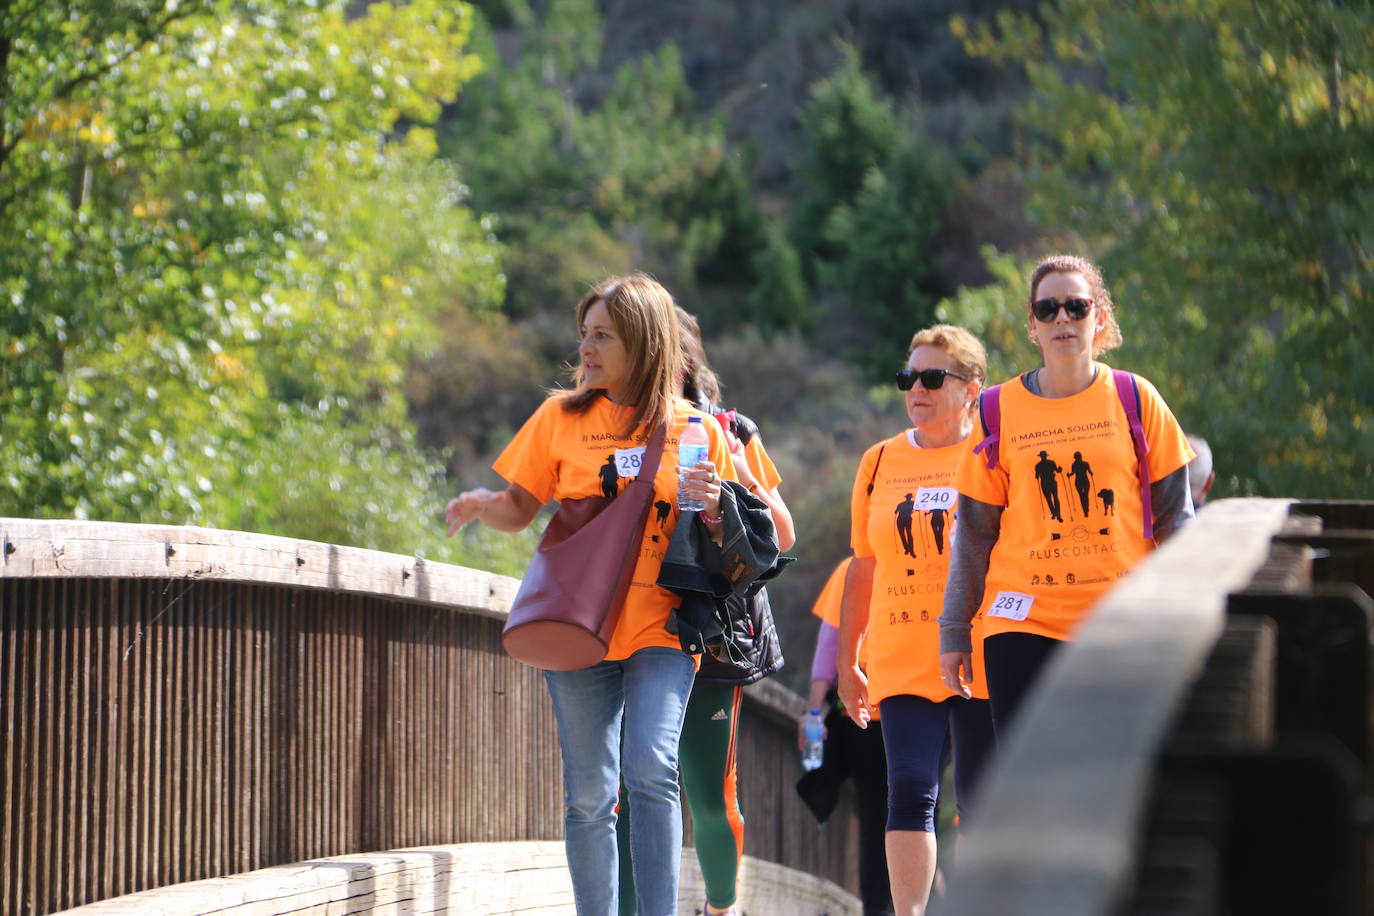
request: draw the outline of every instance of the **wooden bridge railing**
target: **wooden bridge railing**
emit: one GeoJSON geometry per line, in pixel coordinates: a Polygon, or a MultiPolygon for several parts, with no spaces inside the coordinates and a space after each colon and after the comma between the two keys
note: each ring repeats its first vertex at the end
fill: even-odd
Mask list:
{"type": "MultiPolygon", "coordinates": [[[[181,527],[0,519],[0,913],[43,914],[140,890],[328,856],[437,844],[558,839],[562,836],[561,780],[552,711],[537,673],[509,659],[500,648],[499,628],[516,586],[515,580],[413,558],[259,535],[181,527]]],[[[856,821],[847,801],[821,830],[792,791],[799,773],[793,725],[801,699],[779,688],[755,691],[746,703],[740,765],[748,854],[856,888],[856,821]]]]}
{"type": "Polygon", "coordinates": [[[1207,506],[1191,525],[1106,596],[1075,641],[1059,652],[1029,699],[981,794],[947,898],[931,912],[964,916],[1144,916],[1148,914],[1311,914],[1365,916],[1369,911],[1371,793],[1371,639],[1374,605],[1374,503],[1304,503],[1285,500],[1226,500],[1207,506]]]}

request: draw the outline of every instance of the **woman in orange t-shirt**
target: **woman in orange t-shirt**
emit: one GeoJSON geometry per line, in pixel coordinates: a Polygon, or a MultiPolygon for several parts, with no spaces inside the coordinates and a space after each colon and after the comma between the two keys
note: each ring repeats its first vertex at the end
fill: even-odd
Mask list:
{"type": "Polygon", "coordinates": [[[565,786],[565,847],[579,916],[606,916],[617,911],[616,800],[622,777],[635,813],[631,855],[640,914],[662,916],[675,912],[682,840],[682,823],[678,787],[678,744],[697,664],[665,626],[677,599],[655,582],[678,519],[679,475],[672,456],[689,418],[700,420],[708,433],[710,458],[685,473],[684,491],[707,505],[699,514],[713,538],[722,538],[719,474],[733,478],[732,464],[719,425],[678,397],[682,342],[672,296],[654,280],[639,274],[604,281],[582,299],[576,311],[581,338],[575,390],[550,396],[524,425],[493,465],[510,484],[498,493],[480,487],[457,496],[445,509],[451,533],[474,518],[502,532],[526,528],[547,501],[606,495],[637,475],[648,438],[661,423],[668,427],[663,459],[654,478],[655,510],[648,514],[633,580],[604,661],[583,670],[544,672],[558,727],[565,786]]]}
{"type": "Polygon", "coordinates": [[[942,681],[937,659],[938,623],[955,521],[954,475],[973,424],[973,407],[987,372],[984,346],[966,329],[941,324],[918,332],[911,342],[906,368],[896,375],[912,427],[871,447],[862,458],[852,492],[851,537],[854,555],[844,582],[837,662],[839,696],[852,720],[866,728],[875,706],[881,715],[888,779],[886,854],[895,913],[905,916],[925,912],[936,865],[935,812],[945,741],[953,738],[957,803],[965,809],[993,736],[986,699],[961,696],[942,681]],[[860,645],[868,657],[860,666],[860,645]]]}
{"type": "Polygon", "coordinates": [[[986,412],[960,461],[956,482],[960,520],[940,624],[940,663],[945,683],[966,694],[974,683],[972,652],[980,640],[969,624],[980,618],[987,685],[995,729],[1001,735],[1052,652],[1072,636],[1099,596],[1193,515],[1186,468],[1193,454],[1177,421],[1151,383],[1137,376],[1139,419],[1147,447],[1153,536],[1148,539],[1141,473],[1127,415],[1110,368],[1095,358],[1122,342],[1114,307],[1097,267],[1082,257],[1058,256],[1043,260],[1031,274],[1027,314],[1030,337],[1040,347],[1044,365],[1000,386],[997,459],[975,451],[989,431],[986,412]]]}

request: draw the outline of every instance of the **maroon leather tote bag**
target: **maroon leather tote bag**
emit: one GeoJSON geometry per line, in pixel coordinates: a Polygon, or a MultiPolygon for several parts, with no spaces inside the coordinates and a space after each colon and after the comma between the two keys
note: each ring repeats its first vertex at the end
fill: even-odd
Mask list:
{"type": "Polygon", "coordinates": [[[640,552],[644,526],[653,496],[653,484],[663,453],[666,430],[661,426],[649,440],[638,476],[614,498],[592,497],[562,501],[545,531],[518,590],[502,634],[503,647],[514,658],[534,667],[552,670],[578,670],[603,661],[625,599],[640,552]]]}

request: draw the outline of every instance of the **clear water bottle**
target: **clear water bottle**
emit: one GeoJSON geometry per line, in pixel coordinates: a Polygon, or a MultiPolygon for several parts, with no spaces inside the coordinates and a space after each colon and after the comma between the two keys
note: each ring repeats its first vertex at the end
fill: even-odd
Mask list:
{"type": "Polygon", "coordinates": [[[709,438],[700,416],[692,416],[682,434],[679,442],[678,457],[679,483],[678,506],[681,511],[699,511],[705,509],[705,502],[686,495],[684,487],[684,478],[685,472],[695,467],[698,462],[709,459],[709,438]]]}
{"type": "Polygon", "coordinates": [[[825,734],[825,727],[819,708],[811,708],[806,715],[803,726],[804,735],[806,743],[802,755],[802,765],[807,771],[816,769],[821,766],[823,758],[823,745],[825,734]]]}

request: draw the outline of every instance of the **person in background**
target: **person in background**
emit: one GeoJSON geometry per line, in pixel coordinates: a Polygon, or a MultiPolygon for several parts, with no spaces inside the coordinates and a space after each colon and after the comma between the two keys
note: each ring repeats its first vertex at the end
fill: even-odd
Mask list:
{"type": "MultiPolygon", "coordinates": [[[[926,911],[936,870],[936,808],[946,743],[953,746],[956,803],[962,816],[968,810],[980,771],[992,744],[992,723],[981,677],[971,695],[965,696],[943,682],[938,657],[938,623],[950,557],[943,547],[944,513],[955,507],[954,477],[974,422],[974,406],[987,373],[983,345],[967,329],[938,324],[913,335],[905,366],[896,376],[911,427],[870,447],[860,462],[852,493],[851,537],[854,553],[844,588],[837,662],[839,698],[855,724],[864,729],[876,710],[881,716],[888,774],[886,852],[895,912],[900,916],[920,916],[926,911]],[[907,517],[915,532],[894,530],[892,506],[910,504],[907,517]],[[868,665],[859,664],[860,646],[867,649],[868,665]]],[[[952,520],[955,540],[962,522],[952,520]]]]}
{"type": "Polygon", "coordinates": [[[1080,257],[1058,256],[1045,259],[1031,273],[1026,309],[1029,336],[1040,348],[1043,364],[1000,386],[995,409],[985,402],[956,476],[959,522],[940,623],[940,662],[945,684],[967,696],[976,679],[973,651],[981,641],[995,731],[1001,738],[1038,674],[1058,646],[1070,639],[1098,597],[1193,516],[1186,466],[1194,455],[1169,407],[1146,379],[1125,374],[1132,391],[1118,390],[1116,373],[1095,358],[1122,342],[1115,307],[1096,265],[1080,257]],[[1096,499],[1085,514],[1048,512],[1038,468],[1046,459],[1065,466],[1076,451],[1092,470],[1096,499]],[[1144,443],[1135,443],[1131,423],[1139,422],[1144,443]],[[977,617],[983,617],[983,638],[971,631],[977,617]],[[1125,403],[1134,397],[1138,416],[1128,416],[1125,403]]]}
{"type": "MultiPolygon", "coordinates": [[[[832,573],[813,606],[812,612],[820,621],[813,661],[807,708],[822,709],[826,730],[822,767],[803,774],[797,785],[798,794],[823,824],[839,800],[840,788],[847,778],[853,782],[857,810],[859,887],[864,916],[893,916],[893,901],[885,843],[886,822],[888,815],[888,775],[881,722],[875,719],[862,729],[849,718],[838,699],[836,657],[839,644],[840,606],[851,558],[843,559],[832,573]]],[[[798,747],[805,750],[804,714],[798,722],[798,747]]],[[[866,664],[866,653],[860,648],[860,665],[866,664]]]]}
{"type": "Polygon", "coordinates": [[[641,915],[670,916],[676,913],[683,827],[678,788],[678,740],[697,665],[665,627],[676,596],[656,584],[666,547],[678,522],[679,473],[671,455],[690,416],[702,418],[709,437],[709,458],[685,474],[684,490],[707,504],[700,514],[711,538],[721,539],[721,476],[734,477],[730,456],[720,427],[680,398],[681,339],[672,295],[652,278],[636,274],[605,280],[581,299],[575,311],[580,337],[574,391],[553,393],[520,429],[493,466],[510,484],[499,492],[477,487],[454,498],[444,510],[450,534],[474,519],[503,532],[527,528],[544,502],[604,495],[601,468],[609,455],[622,454],[623,478],[633,478],[649,437],[661,425],[667,425],[665,456],[654,478],[654,497],[670,509],[647,517],[633,582],[614,631],[605,660],[584,670],[544,672],[557,724],[565,788],[565,844],[578,916],[607,916],[617,910],[616,797],[622,775],[637,817],[630,844],[641,915]]]}
{"type": "MultiPolygon", "coordinates": [[[[692,818],[696,854],[706,889],[704,916],[737,915],[737,878],[744,845],[744,820],[738,800],[737,763],[738,726],[743,687],[779,670],[784,663],[765,588],[748,601],[749,624],[736,633],[736,644],[745,650],[749,663],[743,667],[703,655],[685,715],[679,754],[683,790],[692,818]]],[[[785,552],[795,544],[793,521],[779,490],[781,479],[753,423],[744,416],[720,410],[720,380],[707,365],[697,320],[679,306],[676,311],[682,334],[683,356],[682,396],[698,410],[731,420],[723,425],[737,480],[769,506],[779,549],[785,552]]],[[[635,877],[622,860],[619,916],[635,916],[635,877]]],[[[617,821],[617,837],[623,851],[629,847],[633,807],[624,796],[622,786],[621,819],[617,821]]]]}
{"type": "Polygon", "coordinates": [[[1190,434],[1186,437],[1197,456],[1188,464],[1188,473],[1192,502],[1195,509],[1200,508],[1207,500],[1215,479],[1212,451],[1207,441],[1200,436],[1190,434]]]}

